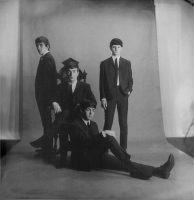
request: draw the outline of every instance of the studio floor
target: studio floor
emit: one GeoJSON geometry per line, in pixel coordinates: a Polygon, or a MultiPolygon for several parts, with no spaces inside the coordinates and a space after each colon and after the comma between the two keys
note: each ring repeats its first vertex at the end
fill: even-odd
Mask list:
{"type": "Polygon", "coordinates": [[[12,149],[6,156],[1,159],[2,164],[1,175],[1,180],[0,195],[1,199],[82,199],[86,199],[90,200],[95,199],[112,199],[131,200],[135,199],[152,200],[194,200],[194,159],[190,156],[178,150],[168,143],[165,138],[146,141],[130,141],[128,145],[128,151],[132,156],[132,160],[134,161],[157,166],[166,161],[170,152],[174,154],[175,158],[175,166],[171,174],[170,178],[166,180],[154,177],[147,181],[143,180],[139,180],[131,177],[125,172],[110,170],[101,170],[89,172],[82,172],[69,169],[57,169],[51,165],[44,163],[41,159],[36,157],[33,149],[29,144],[29,139],[24,139],[15,146],[12,149]]]}

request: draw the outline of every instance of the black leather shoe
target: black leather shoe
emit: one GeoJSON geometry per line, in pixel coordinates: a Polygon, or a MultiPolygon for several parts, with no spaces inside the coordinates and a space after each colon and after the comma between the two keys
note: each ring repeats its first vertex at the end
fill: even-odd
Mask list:
{"type": "Polygon", "coordinates": [[[167,161],[162,165],[159,167],[155,169],[155,174],[160,177],[166,179],[170,176],[170,172],[173,168],[175,164],[175,160],[173,155],[171,154],[170,154],[167,161]]]}
{"type": "Polygon", "coordinates": [[[174,156],[171,154],[170,154],[167,161],[162,165],[159,167],[168,171],[171,171],[174,166],[175,162],[174,156]]]}
{"type": "Polygon", "coordinates": [[[41,148],[42,146],[42,137],[40,137],[40,138],[34,141],[30,142],[30,145],[35,148],[41,148]]]}

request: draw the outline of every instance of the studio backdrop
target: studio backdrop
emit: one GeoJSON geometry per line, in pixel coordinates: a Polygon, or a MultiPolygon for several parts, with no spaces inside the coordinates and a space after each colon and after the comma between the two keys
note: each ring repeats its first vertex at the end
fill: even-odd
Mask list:
{"type": "MultiPolygon", "coordinates": [[[[23,135],[29,135],[32,140],[42,133],[40,119],[34,96],[34,80],[39,60],[39,56],[34,43],[35,38],[41,35],[47,36],[51,44],[51,51],[56,61],[58,71],[63,66],[61,62],[70,57],[78,60],[81,68],[86,70],[87,74],[87,81],[90,85],[96,97],[98,104],[95,119],[98,122],[100,130],[103,126],[104,120],[104,115],[103,110],[100,106],[99,91],[99,66],[101,61],[111,56],[109,45],[111,39],[117,37],[122,39],[124,44],[122,54],[123,57],[131,61],[134,83],[133,91],[129,99],[128,123],[129,129],[129,140],[159,139],[164,137],[161,107],[157,49],[156,26],[154,6],[154,2],[150,0],[138,1],[129,1],[125,0],[119,1],[101,1],[83,0],[79,1],[75,0],[58,0],[54,1],[47,0],[37,1],[21,1],[21,21],[22,43],[23,60],[21,61],[23,70],[23,135]]],[[[117,131],[118,139],[119,129],[117,115],[115,115],[113,129],[117,131]]]]}
{"type": "MultiPolygon", "coordinates": [[[[1,72],[0,76],[1,96],[1,139],[17,139],[26,136],[30,139],[35,138],[40,135],[42,130],[39,115],[34,96],[34,83],[39,57],[33,40],[40,35],[48,36],[51,44],[51,51],[55,58],[58,71],[62,66],[62,61],[70,57],[79,61],[81,69],[85,69],[88,74],[87,79],[98,101],[98,105],[95,118],[101,129],[104,121],[103,111],[100,106],[99,91],[99,62],[110,56],[109,42],[112,38],[117,37],[122,39],[124,44],[122,56],[131,61],[134,81],[133,92],[129,99],[128,123],[129,127],[129,140],[157,139],[168,137],[184,137],[193,120],[194,112],[194,99],[193,95],[194,83],[192,76],[194,72],[193,65],[194,32],[193,17],[193,7],[183,0],[171,1],[150,0],[138,1],[130,1],[124,0],[120,1],[68,0],[45,0],[33,1],[16,0],[12,1],[1,1],[0,11],[1,45],[1,72]]],[[[119,133],[117,114],[115,116],[113,128],[119,133]]],[[[193,137],[193,125],[187,135],[193,137]]]]}

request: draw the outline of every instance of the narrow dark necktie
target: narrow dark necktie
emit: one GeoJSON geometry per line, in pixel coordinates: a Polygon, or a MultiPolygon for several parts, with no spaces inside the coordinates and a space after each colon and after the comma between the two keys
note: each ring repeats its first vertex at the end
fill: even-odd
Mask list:
{"type": "Polygon", "coordinates": [[[68,84],[68,90],[69,94],[72,94],[72,85],[70,84],[68,84]]]}
{"type": "Polygon", "coordinates": [[[116,57],[115,61],[115,65],[117,72],[117,82],[119,77],[119,72],[118,61],[116,57]]]}
{"type": "Polygon", "coordinates": [[[88,120],[87,125],[88,130],[90,128],[90,124],[88,120]]]}
{"type": "Polygon", "coordinates": [[[87,130],[88,137],[91,137],[90,129],[90,125],[89,120],[86,124],[87,125],[87,129],[88,131],[87,130]]]}
{"type": "Polygon", "coordinates": [[[90,123],[88,120],[87,125],[88,133],[90,133],[90,126],[91,128],[90,123]]]}
{"type": "Polygon", "coordinates": [[[73,99],[72,86],[71,84],[68,84],[67,89],[68,97],[67,95],[68,99],[69,103],[68,101],[69,105],[73,105],[73,99]]]}

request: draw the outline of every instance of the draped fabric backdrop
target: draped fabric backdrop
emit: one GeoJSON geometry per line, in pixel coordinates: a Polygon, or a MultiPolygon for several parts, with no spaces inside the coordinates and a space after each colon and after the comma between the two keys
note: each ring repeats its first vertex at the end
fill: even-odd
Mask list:
{"type": "Polygon", "coordinates": [[[19,24],[20,26],[19,17],[19,0],[8,0],[6,1],[1,1],[0,4],[0,46],[1,44],[0,53],[0,139],[19,139],[19,69],[19,54],[20,50],[19,45],[19,24]]]}
{"type": "Polygon", "coordinates": [[[188,136],[194,136],[194,66],[194,7],[182,0],[171,1],[165,0],[155,0],[155,6],[157,30],[158,48],[159,67],[161,95],[162,106],[165,135],[168,137],[184,137],[192,121],[193,125],[187,135],[188,136]]]}

